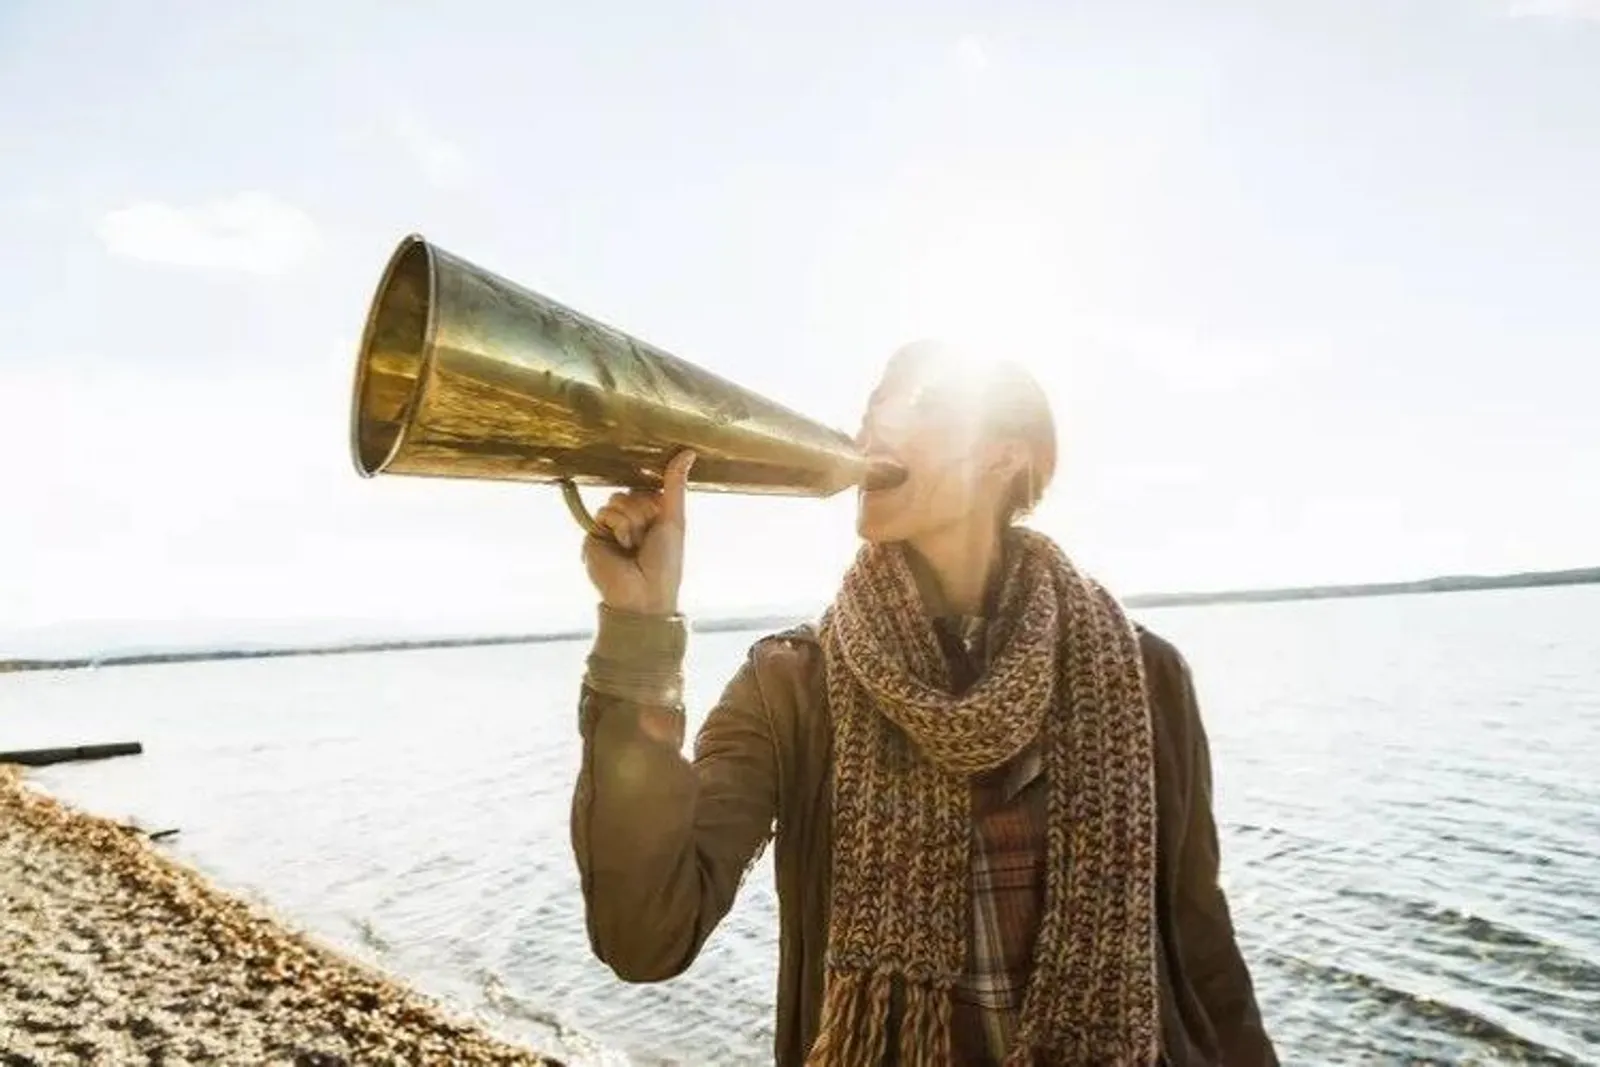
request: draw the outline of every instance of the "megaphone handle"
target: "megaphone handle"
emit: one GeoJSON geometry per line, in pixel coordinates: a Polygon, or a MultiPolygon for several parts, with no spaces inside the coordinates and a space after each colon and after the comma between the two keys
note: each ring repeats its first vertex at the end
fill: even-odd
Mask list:
{"type": "Polygon", "coordinates": [[[609,529],[598,524],[587,508],[579,492],[577,485],[570,479],[560,479],[559,483],[565,503],[574,520],[591,536],[608,540],[614,539],[609,529]]]}

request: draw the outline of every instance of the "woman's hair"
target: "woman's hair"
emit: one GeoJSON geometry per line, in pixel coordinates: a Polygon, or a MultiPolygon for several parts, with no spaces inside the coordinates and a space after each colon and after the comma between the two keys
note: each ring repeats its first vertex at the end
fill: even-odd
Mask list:
{"type": "Polygon", "coordinates": [[[1019,441],[1029,457],[1025,468],[1016,476],[1006,501],[1005,518],[1008,524],[1023,519],[1034,510],[1050,486],[1056,471],[1058,452],[1057,432],[1050,400],[1035,376],[1015,360],[978,364],[943,342],[923,339],[901,347],[890,360],[891,372],[902,370],[927,376],[936,382],[946,374],[960,378],[964,401],[970,403],[979,432],[991,439],[1019,441]]]}
{"type": "Polygon", "coordinates": [[[1028,457],[1027,466],[1015,477],[1007,503],[1007,521],[1013,523],[1027,516],[1035,509],[1052,482],[1056,469],[1058,453],[1057,431],[1050,402],[1041,385],[1033,375],[1016,363],[1006,362],[994,367],[994,378],[984,397],[986,422],[993,432],[1022,442],[1028,457]]]}

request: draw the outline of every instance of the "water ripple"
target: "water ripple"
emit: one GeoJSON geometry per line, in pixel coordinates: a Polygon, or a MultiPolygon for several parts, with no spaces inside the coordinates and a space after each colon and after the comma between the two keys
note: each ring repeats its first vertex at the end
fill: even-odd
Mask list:
{"type": "MultiPolygon", "coordinates": [[[[1180,645],[1195,669],[1213,749],[1226,885],[1268,1023],[1286,1063],[1600,1063],[1600,605],[1600,588],[1145,612],[1145,621],[1180,645]]],[[[45,771],[42,783],[97,811],[184,829],[172,847],[238,893],[266,899],[297,923],[573,1065],[743,1064],[771,1059],[777,921],[769,858],[752,872],[733,909],[688,974],[660,986],[624,985],[591,956],[568,836],[568,804],[579,753],[572,706],[584,650],[572,644],[164,666],[0,678],[0,748],[138,736],[144,757],[45,771]]],[[[704,708],[745,653],[748,634],[697,637],[688,682],[694,706],[704,708]]]]}

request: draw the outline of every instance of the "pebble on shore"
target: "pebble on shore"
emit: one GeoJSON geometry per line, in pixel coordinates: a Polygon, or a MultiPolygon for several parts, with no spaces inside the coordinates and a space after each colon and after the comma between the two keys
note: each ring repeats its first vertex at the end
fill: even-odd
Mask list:
{"type": "Polygon", "coordinates": [[[217,889],[134,832],[109,820],[81,813],[24,786],[18,768],[0,765],[0,1066],[72,1062],[112,1064],[278,1064],[309,1067],[355,1064],[552,1065],[556,1063],[501,1041],[471,1023],[454,1019],[433,1001],[288,929],[270,916],[217,889]]]}

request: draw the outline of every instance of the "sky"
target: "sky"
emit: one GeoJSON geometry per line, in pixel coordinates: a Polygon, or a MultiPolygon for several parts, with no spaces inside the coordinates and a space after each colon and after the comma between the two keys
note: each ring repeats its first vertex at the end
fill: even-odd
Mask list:
{"type": "MultiPolygon", "coordinates": [[[[1035,523],[1119,593],[1355,581],[1600,564],[1600,7],[1595,0],[1387,0],[1279,3],[672,3],[77,3],[0,1],[0,636],[81,625],[228,627],[324,623],[390,630],[515,630],[589,622],[594,598],[579,565],[580,534],[550,487],[355,476],[347,448],[351,374],[365,308],[390,249],[411,232],[823,421],[852,430],[881,363],[900,342],[936,335],[1027,362],[1049,389],[1061,425],[1062,471],[1035,523]]],[[[849,496],[822,501],[693,497],[684,607],[700,614],[824,602],[854,550],[849,496]]]]}

